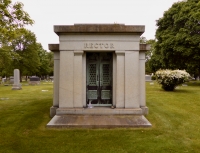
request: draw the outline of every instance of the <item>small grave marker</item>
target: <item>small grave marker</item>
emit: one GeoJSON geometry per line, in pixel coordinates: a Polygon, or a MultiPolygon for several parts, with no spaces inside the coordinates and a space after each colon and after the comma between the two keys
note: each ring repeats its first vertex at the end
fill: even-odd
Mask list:
{"type": "Polygon", "coordinates": [[[36,76],[34,76],[30,77],[30,79],[29,84],[32,85],[36,85],[40,84],[40,78],[36,76]]]}
{"type": "Polygon", "coordinates": [[[14,83],[12,89],[13,90],[21,90],[22,88],[21,89],[20,78],[20,74],[19,69],[14,69],[14,83]]]}

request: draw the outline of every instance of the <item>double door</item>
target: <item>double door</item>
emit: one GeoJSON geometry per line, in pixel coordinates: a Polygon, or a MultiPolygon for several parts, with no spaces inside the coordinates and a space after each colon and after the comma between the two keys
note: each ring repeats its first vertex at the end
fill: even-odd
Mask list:
{"type": "Polygon", "coordinates": [[[111,106],[112,104],[112,60],[113,58],[112,53],[88,53],[86,54],[87,68],[87,78],[86,82],[87,86],[87,104],[91,103],[94,106],[111,106]]]}

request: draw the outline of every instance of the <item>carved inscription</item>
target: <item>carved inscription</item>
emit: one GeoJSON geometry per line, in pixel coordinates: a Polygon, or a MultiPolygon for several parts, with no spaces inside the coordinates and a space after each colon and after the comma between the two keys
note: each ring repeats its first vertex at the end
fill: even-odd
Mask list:
{"type": "Polygon", "coordinates": [[[114,49],[114,44],[112,43],[84,43],[84,48],[87,49],[114,49]]]}

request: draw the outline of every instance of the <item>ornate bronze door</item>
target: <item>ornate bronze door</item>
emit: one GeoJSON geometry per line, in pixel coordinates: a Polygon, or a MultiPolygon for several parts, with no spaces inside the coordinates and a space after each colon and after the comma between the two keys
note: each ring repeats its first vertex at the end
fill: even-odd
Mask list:
{"type": "Polygon", "coordinates": [[[87,53],[87,98],[87,104],[91,103],[94,106],[111,106],[112,104],[112,53],[87,53]]]}

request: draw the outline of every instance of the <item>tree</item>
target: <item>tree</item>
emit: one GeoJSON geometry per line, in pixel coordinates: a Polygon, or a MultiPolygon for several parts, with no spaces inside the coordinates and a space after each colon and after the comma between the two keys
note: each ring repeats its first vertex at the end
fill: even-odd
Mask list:
{"type": "Polygon", "coordinates": [[[1,0],[0,3],[0,75],[9,75],[11,70],[12,60],[15,55],[15,52],[12,52],[11,46],[12,42],[15,37],[16,33],[15,30],[23,27],[26,25],[32,25],[34,22],[29,16],[23,9],[23,4],[19,2],[12,4],[11,0],[1,0]]]}
{"type": "Polygon", "coordinates": [[[38,53],[40,61],[41,64],[40,64],[38,73],[36,74],[41,77],[46,77],[48,75],[52,75],[53,73],[53,54],[52,52],[48,52],[42,48],[42,45],[38,43],[38,53]]]}
{"type": "Polygon", "coordinates": [[[13,57],[13,69],[19,69],[20,71],[21,76],[24,75],[32,75],[37,73],[39,69],[40,63],[41,65],[38,53],[39,47],[38,43],[36,42],[36,38],[35,34],[28,30],[23,28],[20,28],[15,31],[16,33],[15,38],[12,42],[11,47],[12,45],[12,52],[14,52],[15,53],[13,57]]]}
{"type": "Polygon", "coordinates": [[[0,42],[2,46],[2,43],[9,43],[10,39],[11,41],[13,37],[15,33],[14,34],[15,29],[21,28],[25,26],[26,25],[32,25],[34,22],[29,16],[23,9],[23,4],[19,2],[18,2],[14,4],[11,3],[11,0],[1,0],[0,3],[0,34],[1,32],[0,38],[0,42]]]}
{"type": "Polygon", "coordinates": [[[150,50],[145,53],[146,57],[145,68],[146,73],[152,73],[156,72],[156,70],[160,68],[161,65],[159,61],[159,55],[156,55],[155,52],[155,48],[156,40],[152,39],[151,39],[147,41],[147,44],[150,44],[151,48],[150,46],[150,50]]]}
{"type": "MultiPolygon", "coordinates": [[[[198,73],[200,76],[200,0],[188,0],[179,2],[173,4],[171,8],[165,12],[163,17],[158,20],[157,23],[158,28],[156,32],[156,38],[157,40],[155,46],[155,50],[154,54],[151,59],[152,64],[158,65],[162,68],[175,69],[185,69],[189,72],[195,74],[193,73],[198,73]]],[[[153,66],[157,68],[155,70],[159,68],[159,67],[153,66]]]]}
{"type": "Polygon", "coordinates": [[[12,74],[14,72],[11,70],[12,64],[12,52],[10,52],[11,48],[12,47],[6,46],[4,46],[0,48],[0,76],[7,76],[12,74]]]}
{"type": "Polygon", "coordinates": [[[141,36],[140,39],[140,44],[146,44],[147,42],[147,41],[146,37],[141,36]]]}

